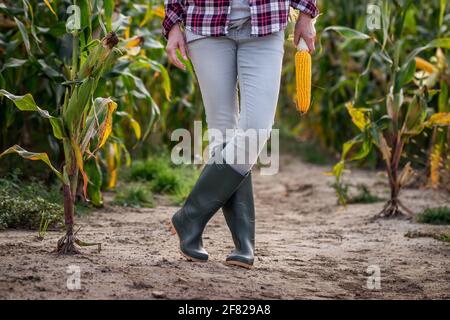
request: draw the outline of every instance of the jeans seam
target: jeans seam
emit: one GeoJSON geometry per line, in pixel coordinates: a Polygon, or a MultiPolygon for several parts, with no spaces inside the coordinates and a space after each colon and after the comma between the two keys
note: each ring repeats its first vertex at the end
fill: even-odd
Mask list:
{"type": "Polygon", "coordinates": [[[245,86],[246,81],[244,76],[240,75],[241,65],[238,55],[237,58],[238,74],[239,86],[240,90],[244,99],[240,99],[240,113],[241,113],[243,108],[242,105],[242,100],[245,100],[245,126],[245,130],[249,129],[248,128],[249,110],[247,100],[247,95],[246,84],[245,86]]]}

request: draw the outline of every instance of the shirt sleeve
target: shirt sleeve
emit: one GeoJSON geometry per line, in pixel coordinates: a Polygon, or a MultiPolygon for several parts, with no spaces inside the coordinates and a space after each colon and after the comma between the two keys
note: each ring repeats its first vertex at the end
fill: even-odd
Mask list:
{"type": "Polygon", "coordinates": [[[167,39],[170,31],[175,24],[182,22],[184,22],[185,16],[185,12],[183,2],[182,0],[164,0],[165,8],[165,16],[162,24],[163,28],[162,27],[164,37],[167,39]]]}
{"type": "Polygon", "coordinates": [[[315,18],[319,13],[319,9],[318,11],[316,0],[290,0],[290,4],[293,8],[297,9],[306,14],[308,14],[313,18],[315,18]]]}

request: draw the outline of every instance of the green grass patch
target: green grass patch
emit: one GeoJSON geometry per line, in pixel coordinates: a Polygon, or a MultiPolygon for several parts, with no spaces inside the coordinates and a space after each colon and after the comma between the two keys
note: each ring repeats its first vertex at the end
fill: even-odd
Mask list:
{"type": "MultiPolygon", "coordinates": [[[[53,229],[61,229],[64,225],[64,215],[62,187],[60,183],[54,183],[49,185],[36,178],[29,178],[18,169],[13,172],[0,179],[0,230],[10,228],[35,230],[39,230],[39,236],[43,238],[48,228],[53,229]]],[[[75,206],[75,211],[78,216],[88,214],[94,209],[91,205],[83,201],[78,201],[75,206]]]]}
{"type": "Polygon", "coordinates": [[[434,208],[428,208],[426,209],[421,213],[416,216],[416,221],[422,223],[437,225],[449,225],[450,223],[450,208],[448,207],[438,207],[434,208]]]}
{"type": "Polygon", "coordinates": [[[406,237],[411,238],[429,237],[443,242],[450,243],[450,232],[432,232],[412,231],[408,231],[405,235],[406,237]]]}
{"type": "Polygon", "coordinates": [[[376,203],[382,201],[383,201],[383,199],[371,193],[370,189],[365,185],[361,184],[357,186],[357,190],[358,190],[356,194],[352,196],[350,196],[347,202],[349,204],[367,204],[376,203]]]}
{"type": "Polygon", "coordinates": [[[376,195],[372,194],[368,186],[364,184],[359,184],[356,186],[351,186],[350,184],[341,182],[340,184],[334,183],[330,185],[336,192],[338,198],[338,202],[343,205],[350,204],[368,204],[380,202],[385,200],[376,195]],[[349,192],[350,188],[358,190],[355,192],[349,192]]]}
{"type": "Polygon", "coordinates": [[[63,226],[64,220],[63,218],[64,214],[62,198],[59,189],[56,185],[49,187],[36,180],[24,181],[19,177],[19,173],[15,172],[0,180],[0,229],[14,228],[23,229],[39,230],[39,235],[43,237],[48,228],[59,228],[63,226]]]}
{"type": "Polygon", "coordinates": [[[168,195],[171,202],[178,205],[182,204],[194,185],[199,175],[199,170],[193,165],[174,165],[171,160],[167,152],[151,157],[145,160],[135,161],[127,171],[123,174],[123,181],[130,183],[138,183],[132,188],[126,187],[126,184],[118,188],[114,203],[117,204],[127,199],[133,200],[134,206],[139,205],[139,194],[150,193],[155,193],[168,195]]]}
{"type": "Polygon", "coordinates": [[[118,188],[114,200],[112,204],[126,207],[139,208],[151,208],[155,206],[155,203],[153,197],[152,192],[148,184],[136,182],[122,184],[118,188]]]}

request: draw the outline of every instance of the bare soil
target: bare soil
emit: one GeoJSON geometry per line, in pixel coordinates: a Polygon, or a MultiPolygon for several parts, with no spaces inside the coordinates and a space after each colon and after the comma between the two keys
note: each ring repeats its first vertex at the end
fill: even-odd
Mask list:
{"type": "MultiPolygon", "coordinates": [[[[225,265],[223,260],[233,247],[231,237],[220,211],[212,220],[205,230],[204,243],[211,256],[207,263],[191,263],[182,258],[177,249],[177,238],[167,231],[166,222],[178,207],[161,204],[157,208],[133,210],[117,207],[108,207],[78,220],[81,230],[78,235],[82,240],[102,243],[102,250],[99,254],[94,248],[82,248],[82,254],[72,256],[57,256],[51,252],[62,232],[49,232],[43,241],[36,240],[36,232],[13,230],[0,232],[0,299],[189,299],[193,298],[204,299],[399,299],[450,299],[450,245],[431,238],[405,238],[407,231],[434,232],[449,231],[449,226],[428,226],[405,220],[394,219],[371,221],[372,217],[383,208],[383,203],[350,205],[346,209],[337,205],[334,191],[330,186],[334,178],[324,175],[329,168],[302,163],[298,159],[284,156],[279,175],[263,177],[256,172],[254,178],[257,214],[256,261],[254,269],[248,270],[225,265]],[[80,267],[81,290],[67,289],[67,267],[73,265],[80,267]],[[367,285],[371,270],[380,270],[380,289],[373,289],[367,285]]],[[[416,213],[427,207],[448,204],[450,199],[444,194],[426,189],[405,189],[400,198],[416,213]]],[[[365,183],[373,191],[385,197],[389,192],[384,176],[371,172],[353,171],[352,183],[365,183]]]]}

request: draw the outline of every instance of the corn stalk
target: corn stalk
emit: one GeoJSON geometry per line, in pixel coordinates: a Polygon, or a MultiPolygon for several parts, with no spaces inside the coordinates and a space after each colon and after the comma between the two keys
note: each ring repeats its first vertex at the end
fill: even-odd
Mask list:
{"type": "Polygon", "coordinates": [[[85,243],[78,239],[74,230],[74,207],[78,181],[78,175],[81,174],[83,183],[83,194],[87,198],[88,177],[84,168],[85,161],[93,156],[106,142],[112,131],[112,117],[117,105],[111,98],[94,98],[94,93],[100,78],[117,59],[119,51],[115,48],[119,41],[115,33],[109,33],[100,41],[94,41],[90,46],[90,52],[78,68],[81,60],[78,31],[74,31],[73,36],[73,51],[71,77],[66,90],[64,101],[58,116],[52,116],[48,111],[41,108],[37,105],[32,95],[16,96],[4,90],[0,90],[0,95],[12,101],[17,108],[22,111],[34,111],[50,121],[54,137],[61,141],[64,149],[64,162],[62,172],[55,168],[46,153],[34,153],[26,150],[17,145],[12,146],[3,152],[0,157],[11,153],[15,153],[24,158],[31,160],[37,160],[45,162],[61,181],[63,186],[66,234],[58,241],[56,251],[63,254],[77,253],[76,244],[82,246],[95,244],[85,243]]]}
{"type": "MultiPolygon", "coordinates": [[[[381,32],[370,35],[350,28],[338,26],[327,27],[324,31],[334,31],[338,33],[348,41],[364,41],[370,43],[366,46],[374,48],[367,62],[364,70],[357,79],[353,100],[347,103],[346,107],[354,125],[359,129],[360,134],[344,144],[341,156],[341,161],[334,166],[333,173],[336,178],[336,185],[339,186],[346,161],[354,161],[366,158],[371,152],[374,147],[380,154],[385,166],[390,188],[390,198],[377,217],[391,217],[408,215],[412,213],[399,199],[400,191],[410,180],[414,174],[411,164],[402,162],[405,146],[410,142],[412,137],[420,135],[425,128],[445,127],[450,124],[450,112],[445,111],[432,114],[428,111],[428,103],[429,99],[427,87],[421,83],[411,86],[416,73],[420,67],[416,66],[417,56],[426,50],[439,48],[450,49],[450,38],[438,38],[421,47],[417,48],[405,55],[404,42],[401,37],[407,11],[412,6],[412,1],[407,1],[402,15],[394,14],[389,1],[383,1],[382,17],[383,27],[381,32]],[[384,63],[388,81],[386,91],[379,101],[384,101],[384,114],[375,120],[373,108],[361,107],[357,105],[367,106],[360,91],[360,86],[371,72],[375,60],[384,63]]],[[[345,205],[345,196],[337,194],[341,203],[345,205]]]]}

